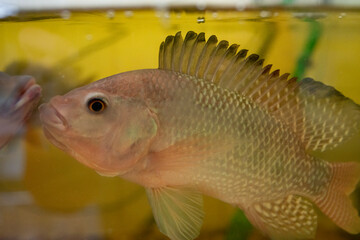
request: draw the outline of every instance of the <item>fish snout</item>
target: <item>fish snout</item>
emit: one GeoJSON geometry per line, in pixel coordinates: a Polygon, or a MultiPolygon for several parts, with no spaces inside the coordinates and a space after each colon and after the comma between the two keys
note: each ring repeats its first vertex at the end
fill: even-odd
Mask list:
{"type": "Polygon", "coordinates": [[[62,131],[66,130],[67,126],[67,122],[63,116],[57,111],[55,107],[54,107],[49,103],[45,103],[40,105],[39,109],[41,122],[47,127],[49,127],[62,131]]]}

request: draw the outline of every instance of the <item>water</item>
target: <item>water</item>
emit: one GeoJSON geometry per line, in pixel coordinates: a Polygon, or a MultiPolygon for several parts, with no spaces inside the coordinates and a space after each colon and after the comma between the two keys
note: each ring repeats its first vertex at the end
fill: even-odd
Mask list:
{"type": "MultiPolygon", "coordinates": [[[[62,94],[75,87],[110,75],[129,70],[157,67],[158,50],[160,43],[167,36],[181,30],[184,34],[188,31],[205,32],[207,37],[215,33],[219,40],[224,39],[248,49],[252,53],[258,53],[277,69],[300,77],[308,76],[336,88],[356,102],[360,104],[360,69],[357,64],[360,51],[360,12],[340,10],[320,10],[313,11],[297,9],[290,11],[275,9],[244,11],[203,11],[133,10],[119,11],[107,10],[82,12],[70,11],[47,12],[22,14],[0,20],[0,70],[12,74],[29,74],[35,76],[43,88],[43,101],[48,101],[53,95],[62,94]]],[[[157,229],[152,219],[152,215],[143,188],[117,178],[101,177],[48,143],[42,133],[36,113],[27,125],[27,130],[0,152],[0,239],[166,239],[157,229]]],[[[236,239],[240,237],[251,240],[264,239],[259,232],[252,228],[239,212],[231,206],[214,199],[205,198],[205,220],[199,239],[236,239]]],[[[330,161],[360,161],[360,134],[335,150],[315,154],[330,161]]],[[[325,217],[320,217],[317,239],[359,239],[340,230],[325,217]]],[[[354,196],[355,204],[360,207],[360,190],[354,196]]]]}

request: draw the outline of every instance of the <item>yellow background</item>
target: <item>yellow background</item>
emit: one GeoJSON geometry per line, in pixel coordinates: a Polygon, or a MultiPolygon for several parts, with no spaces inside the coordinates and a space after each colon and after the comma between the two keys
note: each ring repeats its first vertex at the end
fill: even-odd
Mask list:
{"type": "MultiPolygon", "coordinates": [[[[299,16],[293,12],[270,9],[263,11],[204,11],[117,11],[63,12],[24,14],[13,18],[0,20],[0,70],[13,74],[30,74],[35,76],[43,88],[44,101],[48,101],[52,96],[65,93],[76,86],[124,71],[157,67],[158,50],[160,44],[166,37],[180,31],[185,35],[187,31],[205,32],[207,37],[214,34],[218,39],[240,44],[240,48],[249,49],[249,53],[259,53],[265,60],[265,64],[273,64],[273,70],[280,68],[282,73],[288,72],[294,73],[299,58],[304,50],[311,26],[315,22],[321,27],[322,31],[310,59],[304,75],[335,87],[345,95],[360,103],[360,69],[359,65],[360,47],[360,15],[355,12],[324,11],[309,20],[299,16]]],[[[145,193],[141,187],[118,178],[101,177],[51,145],[44,139],[36,113],[30,123],[24,141],[14,143],[25,149],[23,177],[16,180],[0,179],[0,193],[28,192],[33,200],[29,205],[11,207],[0,205],[0,212],[3,216],[3,220],[0,224],[0,237],[19,238],[33,234],[39,238],[48,239],[55,237],[66,239],[76,239],[94,237],[98,239],[165,239],[154,225],[145,193]],[[63,224],[62,231],[55,227],[60,223],[63,224]]],[[[205,219],[200,239],[223,239],[235,208],[210,198],[205,198],[205,219]]],[[[359,134],[348,143],[328,153],[318,155],[331,161],[360,161],[359,134]]],[[[341,231],[325,218],[321,217],[318,239],[349,239],[350,235],[341,231]]],[[[254,231],[248,239],[263,239],[258,232],[254,231]]],[[[4,160],[0,158],[0,166],[4,160]]]]}

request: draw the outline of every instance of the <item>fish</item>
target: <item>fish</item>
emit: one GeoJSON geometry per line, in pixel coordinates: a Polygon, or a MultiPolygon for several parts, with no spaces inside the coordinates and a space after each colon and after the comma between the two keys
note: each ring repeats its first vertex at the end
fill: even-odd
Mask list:
{"type": "Polygon", "coordinates": [[[271,71],[272,65],[263,66],[265,61],[256,54],[250,54],[236,44],[231,45],[225,40],[219,41],[214,34],[206,40],[204,32],[198,34],[190,30],[183,39],[181,32],[169,36],[160,45],[158,69],[142,69],[116,74],[75,89],[62,96],[56,96],[39,108],[44,133],[50,142],[73,157],[81,163],[102,175],[112,177],[117,176],[145,187],[154,218],[160,231],[171,239],[194,239],[199,235],[204,217],[203,195],[214,197],[241,209],[254,226],[271,239],[314,239],[317,227],[316,206],[338,226],[349,233],[356,234],[360,233],[360,220],[357,210],[351,203],[350,196],[360,179],[360,163],[355,161],[331,163],[314,156],[313,152],[334,149],[360,131],[360,106],[332,87],[306,77],[300,81],[276,70],[271,71]]]}
{"type": "Polygon", "coordinates": [[[32,112],[36,107],[41,95],[41,88],[32,76],[26,75],[11,76],[3,72],[0,72],[0,149],[4,147],[22,128],[30,116],[32,112]]]}

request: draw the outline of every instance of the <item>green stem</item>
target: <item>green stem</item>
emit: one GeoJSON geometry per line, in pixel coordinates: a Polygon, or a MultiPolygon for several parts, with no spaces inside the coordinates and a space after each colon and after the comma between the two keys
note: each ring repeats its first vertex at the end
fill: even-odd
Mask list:
{"type": "Polygon", "coordinates": [[[241,210],[237,210],[231,220],[226,236],[226,240],[231,240],[248,239],[248,237],[253,229],[252,226],[245,215],[241,210]]]}
{"type": "Polygon", "coordinates": [[[303,50],[302,53],[298,59],[296,67],[294,73],[295,76],[298,77],[298,81],[302,79],[305,73],[306,69],[309,65],[309,61],[314,50],[316,45],[318,42],[322,33],[322,27],[320,23],[315,20],[309,19],[311,20],[306,20],[310,22],[310,31],[309,36],[306,42],[303,50]]]}

